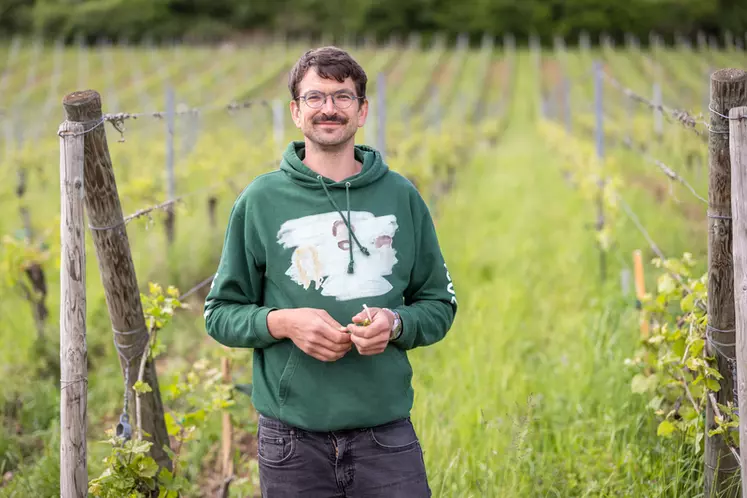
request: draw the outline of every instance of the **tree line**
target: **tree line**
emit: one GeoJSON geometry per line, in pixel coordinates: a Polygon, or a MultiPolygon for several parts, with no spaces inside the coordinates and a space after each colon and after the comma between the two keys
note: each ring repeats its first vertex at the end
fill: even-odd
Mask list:
{"type": "Polygon", "coordinates": [[[271,1],[223,0],[0,0],[0,34],[6,37],[16,33],[42,35],[46,38],[73,40],[83,38],[91,42],[104,38],[115,41],[120,38],[165,40],[172,39],[211,41],[252,33],[283,33],[289,36],[365,36],[384,41],[392,35],[403,37],[420,32],[425,40],[437,33],[453,38],[466,33],[476,45],[484,33],[498,36],[511,32],[520,44],[533,34],[548,45],[557,34],[574,44],[585,31],[594,43],[602,33],[621,43],[627,34],[634,35],[645,44],[653,31],[669,42],[678,34],[694,40],[698,32],[722,40],[726,30],[743,40],[747,27],[747,2],[743,0],[385,0],[277,0],[271,1]]]}

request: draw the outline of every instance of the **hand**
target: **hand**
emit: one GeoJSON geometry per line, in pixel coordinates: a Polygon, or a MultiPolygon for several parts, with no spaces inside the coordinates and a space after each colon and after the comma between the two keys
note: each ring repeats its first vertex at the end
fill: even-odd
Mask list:
{"type": "Polygon", "coordinates": [[[368,326],[361,325],[368,317],[366,309],[352,318],[354,324],[348,324],[347,329],[351,334],[350,338],[361,355],[373,355],[382,353],[386,348],[389,342],[392,328],[394,321],[394,314],[381,308],[368,308],[371,318],[371,322],[368,326]]]}
{"type": "Polygon", "coordinates": [[[302,308],[298,309],[273,310],[268,315],[268,326],[271,335],[279,339],[288,338],[292,340],[294,344],[307,354],[321,361],[329,362],[338,360],[352,349],[351,337],[343,326],[336,321],[324,310],[309,308],[302,308]]]}

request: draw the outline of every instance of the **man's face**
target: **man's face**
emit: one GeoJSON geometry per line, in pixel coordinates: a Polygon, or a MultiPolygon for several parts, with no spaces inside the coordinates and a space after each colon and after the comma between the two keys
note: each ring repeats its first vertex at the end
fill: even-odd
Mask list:
{"type": "Polygon", "coordinates": [[[299,100],[291,102],[291,111],[294,122],[308,140],[325,148],[337,148],[353,140],[357,129],[364,125],[367,114],[368,104],[357,99],[355,85],[352,79],[348,77],[342,84],[334,79],[325,79],[320,77],[315,68],[311,68],[300,82],[298,89],[299,100]],[[333,101],[331,94],[335,95],[337,106],[333,101]]]}

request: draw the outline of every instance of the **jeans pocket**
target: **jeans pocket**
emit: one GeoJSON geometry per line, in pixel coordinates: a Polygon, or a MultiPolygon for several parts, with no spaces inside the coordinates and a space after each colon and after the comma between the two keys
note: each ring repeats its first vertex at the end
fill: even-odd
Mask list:
{"type": "Polygon", "coordinates": [[[259,460],[265,463],[277,465],[282,463],[291,458],[295,450],[296,438],[293,429],[281,429],[277,427],[264,425],[260,422],[257,437],[257,451],[259,460]]]}
{"type": "Polygon", "coordinates": [[[369,431],[370,436],[375,445],[380,449],[391,451],[399,451],[409,449],[419,444],[417,435],[409,418],[370,428],[369,431]]]}

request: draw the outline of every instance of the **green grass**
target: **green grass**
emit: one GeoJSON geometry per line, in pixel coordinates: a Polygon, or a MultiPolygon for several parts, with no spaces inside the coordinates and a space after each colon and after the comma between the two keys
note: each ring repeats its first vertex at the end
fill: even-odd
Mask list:
{"type": "MultiPolygon", "coordinates": [[[[631,297],[622,298],[617,280],[621,260],[612,258],[607,285],[600,284],[593,234],[586,226],[594,212],[581,196],[562,181],[559,164],[531,128],[527,94],[517,94],[508,131],[497,150],[483,150],[470,167],[470,175],[461,175],[437,223],[461,307],[454,327],[442,344],[413,353],[416,375],[415,425],[422,437],[431,483],[436,496],[559,496],[696,496],[700,492],[698,459],[674,441],[656,439],[655,426],[644,409],[646,401],[630,393],[629,383],[632,373],[625,368],[624,359],[636,349],[637,320],[631,297]]],[[[631,247],[642,247],[644,241],[631,229],[620,234],[623,259],[631,247]]],[[[686,223],[681,220],[646,218],[652,229],[675,231],[686,223]]],[[[528,63],[524,58],[517,87],[526,89],[528,63]]],[[[653,210],[651,199],[634,197],[636,209],[653,210]]],[[[687,241],[663,246],[674,251],[688,245],[687,241]]]]}
{"type": "MultiPolygon", "coordinates": [[[[489,105],[503,100],[508,106],[507,129],[495,147],[476,143],[474,158],[459,167],[455,188],[434,207],[439,235],[461,305],[454,327],[442,343],[412,352],[416,395],[413,418],[424,447],[431,487],[437,497],[698,497],[702,492],[702,457],[675,440],[657,438],[655,421],[645,407],[648,400],[630,393],[631,372],[623,363],[636,350],[638,322],[632,292],[621,294],[619,272],[631,266],[631,250],[643,249],[645,262],[654,256],[630,222],[619,223],[615,246],[608,257],[607,280],[601,283],[593,229],[594,209],[563,177],[564,164],[536,131],[536,75],[528,53],[519,51],[515,67],[496,49],[485,79],[474,76],[481,56],[473,52],[443,82],[446,124],[461,113],[459,94],[486,96],[489,105]],[[494,65],[517,71],[506,79],[494,65]]],[[[31,379],[29,372],[35,360],[33,322],[27,305],[15,295],[0,295],[0,360],[4,378],[0,432],[0,474],[7,469],[17,473],[9,486],[0,487],[0,496],[43,496],[56,493],[58,456],[56,379],[31,379]]],[[[128,226],[140,286],[151,280],[179,286],[182,292],[214,271],[228,212],[237,192],[236,185],[220,191],[217,226],[207,229],[206,195],[193,196],[178,212],[176,245],[166,252],[159,214],[151,227],[141,220],[128,226]]],[[[263,110],[255,110],[248,121],[217,119],[203,121],[199,142],[178,163],[178,192],[190,191],[243,172],[236,182],[239,188],[262,170],[259,165],[277,151],[269,143],[273,134],[263,110]]],[[[97,444],[121,408],[122,385],[91,239],[88,235],[88,345],[92,360],[89,388],[89,476],[98,475],[106,447],[97,444]]],[[[667,181],[632,153],[611,149],[609,153],[626,182],[621,191],[667,256],[691,251],[703,262],[706,236],[704,221],[694,220],[670,194],[657,201],[653,187],[668,189],[667,181]]],[[[107,130],[125,213],[163,199],[162,170],[165,155],[162,122],[129,122],[126,143],[116,143],[117,133],[107,130]]],[[[169,59],[164,74],[184,75],[186,61],[192,54],[216,70],[223,79],[204,74],[199,81],[178,80],[188,101],[221,103],[254,88],[262,98],[286,97],[285,87],[254,86],[284,62],[276,53],[270,61],[252,51],[247,57],[261,62],[247,79],[240,54],[190,49],[181,60],[169,59]]],[[[38,227],[54,227],[58,211],[57,138],[50,132],[20,155],[33,168],[28,198],[38,227]]],[[[386,68],[395,81],[388,88],[390,117],[431,85],[434,67],[425,54],[406,51],[391,65],[388,55],[362,50],[361,59],[386,68]]],[[[169,350],[158,366],[164,371],[176,371],[202,355],[220,356],[224,351],[205,335],[197,300],[195,313],[182,313],[162,336],[169,350]]],[[[195,484],[220,442],[220,419],[213,418],[185,456],[185,472],[195,484]]],[[[141,91],[131,86],[126,55],[115,49],[119,101],[125,110],[140,110],[141,91]]],[[[153,59],[133,51],[155,104],[163,104],[162,81],[153,59]]],[[[586,86],[574,86],[574,102],[589,98],[588,57],[571,51],[569,68],[586,86]]],[[[58,308],[58,267],[49,265],[50,343],[54,348],[58,308]]],[[[247,397],[239,396],[232,413],[238,432],[254,432],[254,417],[247,397]]],[[[13,214],[18,210],[12,192],[15,169],[0,168],[0,205],[13,214]]],[[[687,137],[679,133],[656,151],[660,159],[678,164],[677,145],[687,137]]],[[[91,86],[106,90],[107,81],[102,61],[90,57],[91,86]]],[[[249,382],[248,351],[234,367],[234,381],[249,382]]],[[[255,476],[250,455],[237,455],[240,476],[255,476]]],[[[50,79],[53,56],[47,52],[39,61],[38,77],[50,79]]],[[[673,77],[683,77],[699,58],[682,56],[673,77]]],[[[411,134],[394,123],[387,141],[393,145],[411,134]]],[[[625,83],[645,90],[647,77],[630,71],[625,83]]],[[[0,234],[11,233],[18,225],[15,214],[0,221],[0,234]]],[[[47,96],[45,85],[36,84],[27,99],[40,103],[47,96]]],[[[26,70],[11,78],[9,89],[23,90],[26,70]]],[[[75,88],[75,74],[65,73],[61,92],[75,88]]],[[[76,51],[67,51],[64,60],[76,69],[76,51]]],[[[578,109],[575,124],[588,121],[588,110],[578,109]]],[[[621,69],[640,66],[624,64],[620,52],[612,59],[621,69]]],[[[647,264],[647,286],[655,285],[655,273],[647,264]]],[[[285,138],[299,138],[288,119],[285,138]]],[[[397,167],[417,167],[399,158],[397,167]]],[[[459,65],[450,52],[443,61],[459,65]]],[[[616,116],[625,114],[618,108],[609,110],[616,116]]],[[[650,117],[637,124],[650,127],[650,117]]]]}

